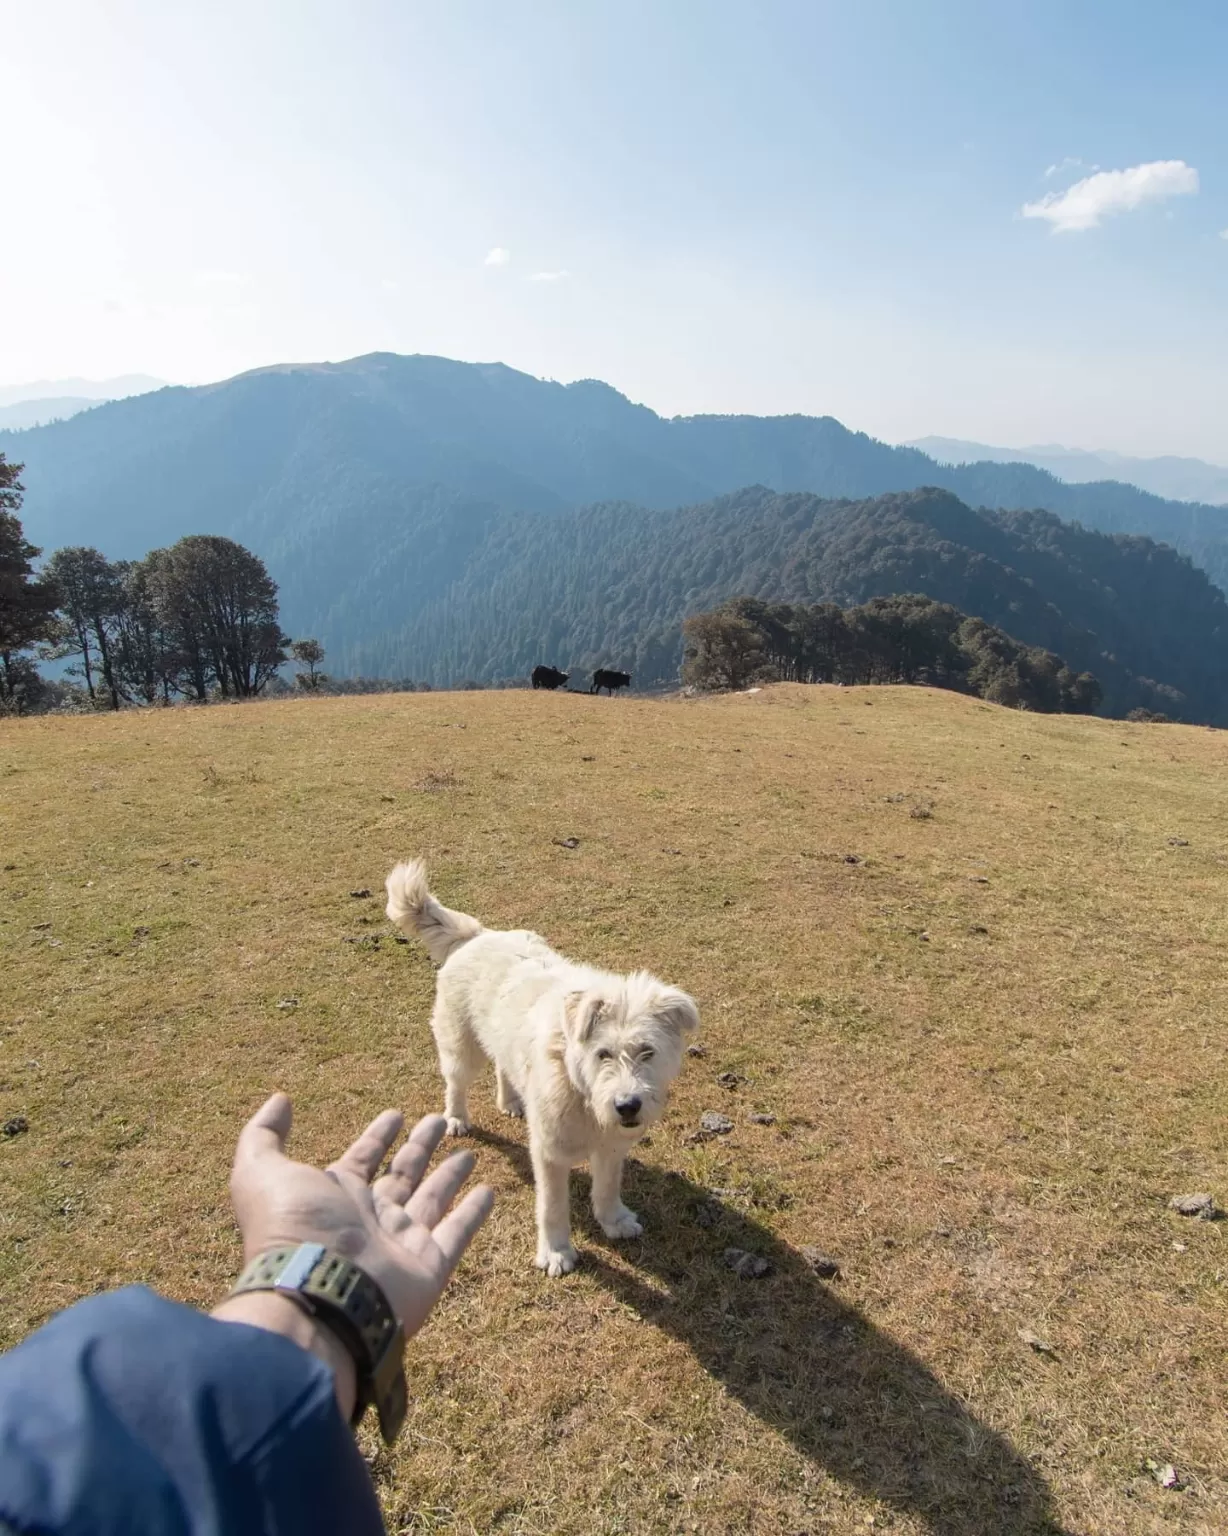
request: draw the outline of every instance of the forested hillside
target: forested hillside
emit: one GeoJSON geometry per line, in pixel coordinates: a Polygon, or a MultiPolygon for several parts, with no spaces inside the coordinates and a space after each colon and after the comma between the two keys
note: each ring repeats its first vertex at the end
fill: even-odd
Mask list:
{"type": "Polygon", "coordinates": [[[914,449],[890,447],[824,416],[662,418],[598,381],[559,385],[498,365],[471,365],[433,357],[375,354],[343,363],[276,367],[201,388],[174,388],[101,406],[70,420],[0,438],[9,459],[25,463],[29,535],[46,547],[92,541],[112,558],[133,557],[191,531],[221,532],[250,546],[282,574],[285,605],[298,624],[300,600],[311,606],[301,622],[314,621],[321,583],[346,607],[342,588],[355,582],[393,602],[414,600],[414,582],[397,535],[415,536],[422,521],[450,545],[453,519],[459,517],[461,544],[488,513],[502,509],[554,516],[588,502],[625,500],[655,509],[698,503],[752,484],[835,497],[863,498],[924,485],[943,485],[972,506],[1041,507],[1103,530],[1138,532],[1176,544],[1228,584],[1228,511],[1161,499],[1121,484],[1065,485],[1039,469],[1015,463],[944,467],[914,449]]]}
{"type": "Polygon", "coordinates": [[[1059,653],[1076,671],[1089,670],[1101,680],[1110,714],[1142,706],[1194,719],[1225,720],[1224,681],[1228,660],[1228,606],[1222,593],[1184,557],[1145,538],[1090,532],[1041,512],[974,512],[949,493],[935,488],[853,503],[754,488],[695,507],[664,514],[620,503],[591,507],[544,530],[537,520],[509,515],[495,521],[458,580],[383,641],[355,657],[359,671],[416,671],[443,677],[487,678],[524,671],[543,659],[582,670],[603,663],[628,667],[641,685],[677,676],[682,617],[740,594],[790,602],[855,604],[894,593],[919,592],[984,619],[1024,642],[1059,653]]]}
{"type": "Polygon", "coordinates": [[[1100,539],[1031,511],[993,520],[967,508],[1043,508],[1096,529],[1140,533],[1175,544],[1228,585],[1228,512],[1161,500],[1121,484],[1067,485],[1025,464],[942,467],[916,450],[889,447],[824,416],[662,418],[595,380],[563,386],[497,366],[378,354],[341,364],[271,368],[201,389],[176,388],[101,406],[70,420],[0,437],[9,459],[24,463],[26,533],[41,548],[93,544],[111,558],[137,558],[188,533],[225,534],[255,551],[279,582],[285,626],[323,640],[334,672],[426,677],[437,683],[516,673],[544,657],[628,660],[642,678],[675,675],[680,618],[693,607],[747,591],[780,598],[858,600],[890,591],[925,591],[1093,669],[1111,698],[1139,702],[1140,675],[1180,688],[1200,715],[1219,709],[1212,634],[1220,621],[1210,587],[1171,554],[1146,543],[1100,539]],[[934,485],[956,493],[932,507],[923,539],[915,519],[816,509],[815,496],[864,499],[934,485]],[[716,498],[751,484],[814,495],[721,502],[716,498]]]}

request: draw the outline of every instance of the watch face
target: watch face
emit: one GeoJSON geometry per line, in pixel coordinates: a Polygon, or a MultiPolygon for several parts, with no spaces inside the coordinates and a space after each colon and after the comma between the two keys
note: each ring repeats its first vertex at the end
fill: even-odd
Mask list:
{"type": "Polygon", "coordinates": [[[285,1264],[276,1282],[276,1288],[283,1290],[300,1290],[307,1282],[327,1251],[322,1244],[303,1243],[295,1250],[285,1264]]]}

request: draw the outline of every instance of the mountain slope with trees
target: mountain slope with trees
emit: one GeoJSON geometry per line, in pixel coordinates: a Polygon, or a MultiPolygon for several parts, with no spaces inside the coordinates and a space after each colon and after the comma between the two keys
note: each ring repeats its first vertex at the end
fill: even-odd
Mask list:
{"type": "Polygon", "coordinates": [[[677,677],[682,619],[741,595],[773,601],[854,605],[900,593],[921,593],[988,622],[1025,644],[1056,652],[1077,672],[1090,671],[1101,681],[1108,713],[1143,707],[1190,719],[1228,721],[1224,682],[1228,657],[1228,601],[1188,559],[1145,538],[1091,532],[1041,512],[974,512],[948,492],[933,488],[854,502],[774,493],[761,487],[668,514],[616,503],[590,507],[552,525],[547,539],[538,520],[513,514],[495,520],[462,575],[444,593],[359,656],[357,671],[409,671],[435,679],[523,674],[544,658],[579,671],[605,663],[627,667],[641,686],[677,677]]]}
{"type": "Polygon", "coordinates": [[[563,386],[497,366],[378,354],[335,365],[274,367],[201,389],[169,388],[0,440],[24,465],[26,531],[38,547],[98,546],[109,560],[137,559],[201,529],[243,544],[275,574],[286,626],[319,637],[334,673],[424,677],[436,683],[522,674],[539,660],[628,664],[642,682],[676,676],[683,616],[742,593],[780,600],[853,604],[897,592],[925,592],[1100,676],[1109,708],[1145,706],[1199,718],[1220,718],[1222,597],[1184,560],[1139,533],[1171,542],[1228,586],[1228,512],[1196,504],[1166,502],[1121,484],[1067,485],[1026,464],[938,465],[916,450],[890,447],[824,418],[697,417],[666,420],[595,380],[563,386]],[[773,488],[729,497],[747,483],[773,488]],[[900,494],[934,486],[920,501],[900,494]]]}
{"type": "Polygon", "coordinates": [[[377,640],[375,613],[406,614],[444,589],[501,512],[556,519],[589,502],[625,501],[657,510],[699,504],[751,484],[857,500],[926,485],[945,487],[971,506],[1041,508],[1102,531],[1139,533],[1174,544],[1228,588],[1228,510],[1193,503],[1169,502],[1122,484],[1068,485],[1027,464],[940,465],[915,449],[890,447],[827,417],[708,416],[666,419],[592,379],[565,386],[502,366],[467,364],[434,357],[374,354],[338,364],[280,366],[200,388],[173,388],[96,407],[78,417],[0,438],[10,457],[25,461],[29,536],[44,547],[98,544],[110,558],[134,558],[202,528],[240,541],[278,572],[287,622],[317,632],[335,659],[377,640]]]}

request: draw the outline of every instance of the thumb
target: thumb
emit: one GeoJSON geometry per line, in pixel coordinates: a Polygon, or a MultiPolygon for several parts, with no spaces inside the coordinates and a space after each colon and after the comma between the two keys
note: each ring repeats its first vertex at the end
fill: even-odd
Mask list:
{"type": "Polygon", "coordinates": [[[248,1121],[238,1137],[232,1175],[237,1177],[263,1163],[282,1160],[285,1156],[285,1144],[290,1132],[292,1121],[292,1102],[286,1094],[279,1092],[272,1095],[248,1121]]]}

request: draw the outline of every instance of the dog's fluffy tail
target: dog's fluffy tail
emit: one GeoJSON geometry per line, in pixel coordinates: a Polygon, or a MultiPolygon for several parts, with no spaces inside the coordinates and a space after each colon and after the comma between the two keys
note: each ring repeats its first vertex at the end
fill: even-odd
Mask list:
{"type": "Polygon", "coordinates": [[[423,943],[432,961],[441,966],[455,950],[484,931],[482,926],[474,917],[446,908],[429,891],[425,865],[420,859],[397,864],[386,879],[388,898],[386,913],[389,919],[407,934],[415,934],[423,943]]]}

